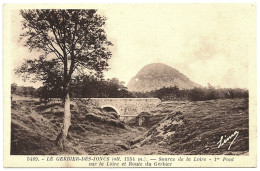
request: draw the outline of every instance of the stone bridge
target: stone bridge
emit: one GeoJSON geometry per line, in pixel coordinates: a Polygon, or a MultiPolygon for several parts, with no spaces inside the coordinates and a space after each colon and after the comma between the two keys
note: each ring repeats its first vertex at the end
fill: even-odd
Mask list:
{"type": "MultiPolygon", "coordinates": [[[[110,112],[112,111],[117,113],[120,117],[121,119],[126,120],[135,116],[141,113],[141,112],[148,111],[154,108],[160,104],[161,100],[157,98],[74,98],[70,100],[72,105],[82,104],[90,106],[95,106],[103,109],[110,112]]],[[[60,102],[60,99],[53,98],[49,101],[56,103],[56,102],[60,102]]]]}

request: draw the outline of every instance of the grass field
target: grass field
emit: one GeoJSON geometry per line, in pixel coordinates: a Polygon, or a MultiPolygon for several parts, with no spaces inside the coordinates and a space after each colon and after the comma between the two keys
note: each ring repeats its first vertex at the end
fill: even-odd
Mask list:
{"type": "Polygon", "coordinates": [[[14,102],[12,106],[11,135],[11,154],[17,155],[44,154],[54,155],[59,154],[95,154],[99,155],[116,154],[214,154],[226,154],[235,155],[242,154],[247,155],[249,148],[248,141],[249,143],[248,121],[249,117],[248,110],[248,99],[233,99],[202,101],[195,102],[181,101],[170,101],[164,102],[155,110],[149,112],[141,127],[136,122],[136,118],[128,123],[124,123],[111,114],[102,112],[101,110],[84,106],[79,106],[79,112],[72,111],[72,123],[67,141],[65,142],[66,150],[63,151],[57,148],[54,143],[60,129],[63,117],[62,106],[55,104],[48,105],[40,104],[33,100],[25,100],[21,99],[14,102]],[[219,147],[217,143],[220,141],[221,137],[226,138],[232,135],[235,132],[239,132],[235,140],[234,137],[219,147]],[[233,145],[229,145],[233,140],[233,145]]]}

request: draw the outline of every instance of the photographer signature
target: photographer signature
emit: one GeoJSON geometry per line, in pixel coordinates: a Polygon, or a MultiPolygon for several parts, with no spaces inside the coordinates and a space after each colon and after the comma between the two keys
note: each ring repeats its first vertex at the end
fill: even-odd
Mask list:
{"type": "Polygon", "coordinates": [[[218,148],[219,148],[224,145],[229,141],[231,141],[230,145],[229,145],[228,149],[229,151],[233,143],[237,137],[239,133],[239,131],[235,131],[233,134],[227,137],[225,134],[225,136],[221,136],[221,137],[218,143],[216,144],[218,144],[218,148]]]}

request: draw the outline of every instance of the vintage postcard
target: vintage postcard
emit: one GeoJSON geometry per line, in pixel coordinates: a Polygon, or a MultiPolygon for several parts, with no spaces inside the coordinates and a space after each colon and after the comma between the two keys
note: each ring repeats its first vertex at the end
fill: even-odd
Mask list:
{"type": "Polygon", "coordinates": [[[4,167],[256,167],[257,157],[257,147],[256,136],[257,132],[256,57],[256,4],[157,4],[33,4],[7,4],[3,5],[4,93],[4,167]]]}

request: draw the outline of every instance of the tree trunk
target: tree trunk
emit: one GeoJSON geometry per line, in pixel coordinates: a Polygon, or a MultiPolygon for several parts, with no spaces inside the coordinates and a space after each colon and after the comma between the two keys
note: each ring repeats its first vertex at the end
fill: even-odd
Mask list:
{"type": "Polygon", "coordinates": [[[71,120],[70,105],[70,100],[69,91],[66,91],[66,93],[64,105],[64,118],[62,127],[60,132],[57,138],[56,139],[56,145],[63,150],[64,150],[65,146],[64,148],[64,142],[67,137],[69,128],[71,124],[71,120]]]}

